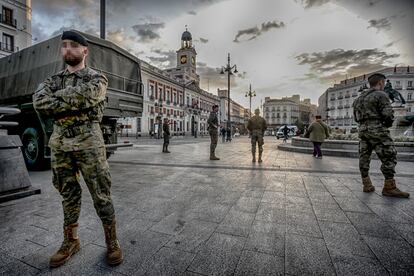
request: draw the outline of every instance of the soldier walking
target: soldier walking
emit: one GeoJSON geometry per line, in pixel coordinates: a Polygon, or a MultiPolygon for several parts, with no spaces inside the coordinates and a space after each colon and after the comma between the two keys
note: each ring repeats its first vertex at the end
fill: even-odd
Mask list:
{"type": "Polygon", "coordinates": [[[168,118],[164,118],[163,129],[163,136],[164,140],[163,147],[163,153],[170,153],[170,151],[168,151],[168,148],[170,136],[169,122],[168,118]]]}
{"type": "Polygon", "coordinates": [[[96,211],[102,222],[104,230],[107,249],[106,259],[109,265],[119,265],[123,260],[123,255],[116,234],[116,225],[114,209],[110,193],[111,179],[102,132],[100,126],[105,106],[106,92],[108,82],[105,76],[85,65],[85,59],[88,53],[88,44],[86,38],[75,31],[65,31],[62,35],[61,53],[68,68],[50,77],[40,85],[33,97],[33,104],[40,117],[53,118],[53,132],[50,138],[49,145],[51,149],[51,165],[53,176],[53,184],[63,198],[64,228],[64,239],[60,248],[50,259],[50,267],[62,266],[74,254],[80,250],[80,241],[77,235],[78,221],[81,208],[81,187],[79,182],[81,173],[92,197],[96,211]]]}
{"type": "Polygon", "coordinates": [[[221,160],[215,155],[215,151],[218,141],[218,119],[217,115],[218,109],[218,105],[213,105],[212,110],[209,117],[207,122],[208,124],[208,129],[211,140],[210,149],[210,160],[221,160]]]}
{"type": "Polygon", "coordinates": [[[256,114],[250,118],[247,125],[247,129],[249,130],[251,139],[252,149],[251,147],[252,157],[252,162],[256,162],[256,143],[258,144],[259,152],[258,158],[258,162],[261,163],[262,161],[263,146],[264,142],[264,138],[263,138],[265,130],[267,129],[267,125],[265,120],[264,118],[260,116],[260,110],[256,109],[254,113],[256,114]]]}
{"type": "Polygon", "coordinates": [[[359,136],[360,140],[359,147],[359,165],[363,186],[363,192],[372,192],[376,189],[372,184],[369,174],[369,170],[372,152],[374,149],[381,162],[381,170],[385,178],[382,195],[392,197],[409,198],[409,193],[400,191],[396,186],[394,177],[395,173],[395,167],[397,163],[396,157],[397,153],[390,135],[388,128],[392,126],[394,118],[393,110],[391,106],[389,98],[383,90],[385,85],[386,78],[383,74],[375,73],[368,78],[370,89],[363,91],[361,95],[354,101],[353,105],[355,121],[359,124],[359,136]]]}

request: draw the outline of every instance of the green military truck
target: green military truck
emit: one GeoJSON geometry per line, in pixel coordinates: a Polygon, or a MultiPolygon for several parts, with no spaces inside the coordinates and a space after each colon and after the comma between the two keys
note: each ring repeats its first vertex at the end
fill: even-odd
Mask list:
{"type": "MultiPolygon", "coordinates": [[[[50,151],[48,141],[53,129],[53,123],[51,119],[40,121],[33,107],[32,96],[40,83],[53,74],[66,68],[60,53],[61,40],[59,35],[0,59],[0,106],[21,108],[21,113],[12,117],[8,116],[6,120],[19,122],[19,126],[8,129],[9,134],[16,134],[21,137],[23,145],[22,150],[28,169],[43,169],[49,165],[50,151]]],[[[140,62],[138,58],[111,42],[88,34],[82,33],[88,39],[89,47],[89,52],[86,63],[90,67],[103,73],[108,79],[108,87],[106,99],[106,107],[101,125],[104,135],[108,156],[117,148],[117,119],[121,117],[141,117],[143,108],[142,84],[140,62]]]]}

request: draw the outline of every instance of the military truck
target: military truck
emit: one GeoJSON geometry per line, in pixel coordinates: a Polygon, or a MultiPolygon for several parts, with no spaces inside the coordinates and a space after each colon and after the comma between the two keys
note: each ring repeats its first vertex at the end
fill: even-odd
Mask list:
{"type": "MultiPolygon", "coordinates": [[[[59,35],[0,59],[0,106],[21,108],[21,113],[12,118],[8,117],[8,120],[18,121],[19,125],[8,130],[10,134],[16,134],[21,137],[23,145],[22,149],[26,164],[29,169],[43,169],[49,165],[50,151],[48,141],[53,129],[52,119],[40,120],[33,107],[32,96],[40,83],[50,76],[66,67],[60,54],[61,39],[59,35]]],[[[111,42],[88,34],[82,33],[87,39],[89,46],[89,52],[86,62],[87,66],[103,73],[108,79],[108,88],[106,98],[106,107],[101,125],[107,149],[108,156],[116,150],[117,140],[117,119],[121,117],[141,117],[143,108],[142,84],[140,62],[138,58],[111,42]]]]}

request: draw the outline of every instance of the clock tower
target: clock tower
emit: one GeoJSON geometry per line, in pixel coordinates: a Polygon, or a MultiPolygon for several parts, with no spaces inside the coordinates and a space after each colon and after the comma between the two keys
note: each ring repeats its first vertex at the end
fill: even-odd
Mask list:
{"type": "Polygon", "coordinates": [[[186,82],[193,80],[198,84],[199,82],[199,76],[196,71],[196,59],[197,53],[192,43],[192,36],[190,32],[186,28],[181,37],[181,48],[177,52],[177,66],[174,73],[177,77],[182,78],[186,82]]]}

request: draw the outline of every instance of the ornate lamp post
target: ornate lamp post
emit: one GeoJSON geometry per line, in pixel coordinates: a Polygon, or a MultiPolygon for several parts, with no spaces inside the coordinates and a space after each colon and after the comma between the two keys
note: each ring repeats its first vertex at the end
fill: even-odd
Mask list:
{"type": "Polygon", "coordinates": [[[249,97],[249,108],[250,112],[249,117],[251,117],[251,98],[256,96],[256,92],[251,90],[251,85],[250,83],[249,91],[247,91],[245,97],[249,97]]]}
{"type": "Polygon", "coordinates": [[[228,120],[227,124],[229,129],[230,129],[230,135],[229,139],[231,142],[231,129],[230,112],[231,112],[230,107],[230,75],[234,73],[238,73],[236,65],[231,66],[230,63],[230,53],[228,53],[228,62],[226,66],[222,67],[220,74],[224,74],[224,72],[227,72],[228,78],[228,120]],[[234,70],[233,72],[231,71],[234,70]]]}

